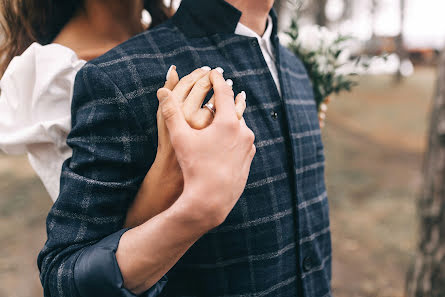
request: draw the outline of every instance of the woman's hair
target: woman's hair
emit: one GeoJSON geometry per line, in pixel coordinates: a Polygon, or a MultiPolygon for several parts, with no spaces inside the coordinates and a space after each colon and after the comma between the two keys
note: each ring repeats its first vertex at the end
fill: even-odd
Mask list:
{"type": "MultiPolygon", "coordinates": [[[[62,29],[74,15],[78,10],[82,8],[84,0],[0,0],[0,78],[12,59],[12,58],[23,53],[34,41],[44,45],[52,42],[62,29]]],[[[165,7],[163,0],[144,0],[145,9],[149,12],[152,18],[151,27],[156,26],[169,18],[171,10],[165,7]]]]}

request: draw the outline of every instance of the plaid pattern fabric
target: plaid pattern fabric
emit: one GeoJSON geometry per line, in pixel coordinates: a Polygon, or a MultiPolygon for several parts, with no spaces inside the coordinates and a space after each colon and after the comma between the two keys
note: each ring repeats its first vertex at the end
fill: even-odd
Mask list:
{"type": "Polygon", "coordinates": [[[331,262],[331,250],[327,196],[324,181],[324,158],[317,113],[310,83],[302,63],[278,43],[274,32],[282,93],[280,97],[256,39],[234,35],[234,30],[240,13],[222,0],[183,0],[177,15],[170,21],[136,37],[86,65],[77,76],[73,101],[73,129],[67,142],[73,147],[73,157],[64,164],[61,182],[61,192],[47,219],[48,240],[38,259],[45,296],[80,296],[76,287],[75,262],[86,248],[93,248],[103,238],[121,230],[125,214],[156,154],[157,139],[156,114],[158,103],[155,92],[163,85],[168,66],[175,64],[181,77],[201,66],[223,67],[225,77],[233,80],[235,93],[247,92],[246,124],[255,132],[257,153],[253,161],[246,189],[237,204],[224,223],[201,238],[168,273],[168,282],[160,296],[226,296],[237,297],[246,296],[321,297],[330,296],[331,262]],[[211,29],[211,24],[217,22],[217,13],[225,16],[226,25],[211,29]],[[193,15],[192,11],[198,11],[201,7],[200,16],[193,15]]]}

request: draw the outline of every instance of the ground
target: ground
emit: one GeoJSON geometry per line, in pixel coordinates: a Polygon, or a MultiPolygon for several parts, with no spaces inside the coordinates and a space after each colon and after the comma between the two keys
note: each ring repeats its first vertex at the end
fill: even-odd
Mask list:
{"type": "Polygon", "coordinates": [[[394,85],[390,76],[363,78],[360,87],[351,94],[343,94],[334,101],[328,113],[327,127],[324,132],[327,166],[327,180],[331,209],[333,249],[333,286],[336,297],[403,297],[406,271],[410,264],[416,244],[417,224],[416,201],[421,185],[421,170],[423,153],[425,149],[429,110],[435,84],[435,71],[431,69],[417,69],[416,74],[400,85],[394,85]]]}
{"type": "MultiPolygon", "coordinates": [[[[360,85],[354,92],[337,96],[330,106],[326,128],[322,131],[325,142],[327,165],[326,174],[330,201],[333,245],[333,289],[335,297],[403,297],[406,271],[412,259],[416,241],[416,218],[415,204],[421,181],[422,154],[425,149],[428,113],[434,89],[435,73],[433,69],[422,68],[400,85],[394,85],[390,76],[363,77],[360,85]]],[[[45,217],[51,205],[49,197],[24,156],[14,157],[0,155],[0,297],[27,297],[42,296],[36,265],[36,257],[45,240],[45,217]]]]}

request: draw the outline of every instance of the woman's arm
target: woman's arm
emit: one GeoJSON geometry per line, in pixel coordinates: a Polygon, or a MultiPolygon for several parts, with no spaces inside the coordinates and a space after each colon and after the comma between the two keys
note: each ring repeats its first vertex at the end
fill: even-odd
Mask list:
{"type": "MultiPolygon", "coordinates": [[[[133,227],[138,226],[169,208],[178,198],[181,194],[183,190],[183,175],[180,167],[177,161],[175,153],[170,141],[168,131],[163,118],[162,113],[158,110],[157,118],[158,132],[158,149],[155,161],[148,172],[134,201],[128,210],[125,223],[125,227],[133,227]]],[[[213,120],[213,116],[208,109],[201,109],[202,104],[212,87],[210,80],[210,68],[204,67],[195,71],[179,80],[175,65],[168,71],[165,87],[173,91],[177,98],[181,98],[182,110],[189,125],[196,129],[202,129],[208,126],[213,120]],[[191,99],[184,102],[188,95],[191,99]]],[[[238,118],[241,119],[246,107],[245,98],[242,94],[237,96],[235,102],[235,106],[238,118]]],[[[210,101],[214,104],[214,97],[210,101]]]]}

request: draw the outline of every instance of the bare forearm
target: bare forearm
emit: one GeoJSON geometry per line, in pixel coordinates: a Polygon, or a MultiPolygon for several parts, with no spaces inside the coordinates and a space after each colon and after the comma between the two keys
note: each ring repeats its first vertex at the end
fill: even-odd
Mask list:
{"type": "Polygon", "coordinates": [[[188,199],[183,194],[178,201],[170,208],[141,225],[125,233],[121,238],[118,249],[116,253],[116,257],[124,279],[125,287],[137,294],[144,292],[152,286],[164,275],[171,269],[181,257],[205,232],[211,228],[209,224],[204,224],[203,221],[192,214],[189,215],[179,200],[184,199],[188,199]]]}
{"type": "Polygon", "coordinates": [[[175,155],[170,157],[174,159],[174,162],[157,158],[150,170],[147,174],[142,184],[134,201],[127,212],[127,214],[124,227],[135,227],[140,225],[169,208],[177,199],[182,192],[183,186],[182,172],[178,168],[175,155]]]}

